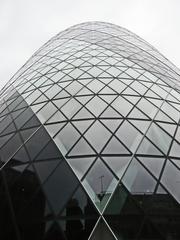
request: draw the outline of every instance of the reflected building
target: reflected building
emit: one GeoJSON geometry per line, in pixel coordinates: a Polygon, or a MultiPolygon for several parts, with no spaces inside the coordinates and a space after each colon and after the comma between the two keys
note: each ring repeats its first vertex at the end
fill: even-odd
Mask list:
{"type": "Polygon", "coordinates": [[[180,240],[180,130],[179,126],[180,112],[180,71],[157,50],[138,36],[123,28],[112,24],[100,22],[87,22],[72,27],[58,34],[40,48],[12,78],[0,92],[0,201],[0,238],[4,240],[102,240],[124,240],[128,239],[151,240],[180,240]]]}

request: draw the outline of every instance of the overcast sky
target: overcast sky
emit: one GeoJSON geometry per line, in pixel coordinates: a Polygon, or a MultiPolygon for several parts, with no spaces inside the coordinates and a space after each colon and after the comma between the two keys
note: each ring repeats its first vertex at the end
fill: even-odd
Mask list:
{"type": "Polygon", "coordinates": [[[0,0],[0,54],[1,58],[0,67],[0,89],[31,56],[36,50],[57,33],[75,24],[87,21],[107,21],[122,26],[135,33],[150,43],[155,47],[177,66],[180,67],[180,0],[0,0]]]}

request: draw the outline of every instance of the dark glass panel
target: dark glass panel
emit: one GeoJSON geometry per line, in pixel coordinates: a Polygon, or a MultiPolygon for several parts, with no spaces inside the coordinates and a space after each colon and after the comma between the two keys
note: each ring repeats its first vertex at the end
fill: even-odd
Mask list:
{"type": "Polygon", "coordinates": [[[71,198],[68,201],[63,212],[59,215],[59,222],[61,226],[63,231],[67,238],[67,240],[88,240],[88,238],[98,218],[98,215],[93,204],[85,192],[82,188],[83,187],[78,187],[78,188],[71,198]]]}
{"type": "Polygon", "coordinates": [[[49,179],[44,183],[43,188],[50,203],[52,207],[56,214],[58,214],[61,209],[62,211],[62,209],[66,203],[77,186],[78,185],[78,181],[71,170],[67,163],[64,160],[54,171],[49,179]]]}
{"type": "Polygon", "coordinates": [[[36,162],[33,164],[41,183],[43,183],[52,173],[60,162],[59,160],[52,160],[48,161],[36,162]]]}
{"type": "MultiPolygon", "coordinates": [[[[45,230],[45,226],[44,222],[46,218],[52,216],[52,215],[46,202],[46,198],[41,188],[40,187],[40,183],[38,178],[32,167],[27,167],[22,173],[16,168],[13,173],[14,176],[19,175],[11,186],[9,184],[9,190],[14,211],[15,212],[16,220],[20,234],[20,239],[26,240],[37,239],[43,239],[44,232],[45,230]]],[[[6,174],[6,178],[8,178],[8,174],[6,174]]]]}
{"type": "Polygon", "coordinates": [[[34,158],[42,149],[47,143],[50,139],[50,138],[46,131],[42,126],[28,141],[26,144],[27,149],[29,154],[32,160],[33,158],[34,160],[34,158]]]}
{"type": "MultiPolygon", "coordinates": [[[[8,105],[9,112],[10,111],[11,111],[17,106],[19,106],[17,105],[23,101],[23,99],[20,95],[19,97],[12,101],[10,105],[8,105]]],[[[26,105],[27,107],[27,104],[26,105]]]]}
{"type": "Polygon", "coordinates": [[[4,118],[3,119],[0,123],[0,132],[4,131],[4,130],[12,121],[11,116],[10,118],[10,114],[8,115],[4,118]]]}
{"type": "Polygon", "coordinates": [[[13,133],[0,137],[0,148],[12,137],[14,133],[13,133]]]}
{"type": "Polygon", "coordinates": [[[18,129],[22,127],[25,122],[33,116],[33,113],[31,109],[30,108],[26,108],[26,110],[21,113],[14,121],[15,121],[15,124],[18,129]]]}
{"type": "Polygon", "coordinates": [[[104,222],[103,220],[100,220],[93,233],[90,239],[91,240],[97,240],[101,239],[106,240],[115,240],[115,239],[112,233],[104,222]]]}
{"type": "Polygon", "coordinates": [[[59,150],[55,144],[51,139],[49,143],[48,141],[48,143],[38,155],[36,158],[36,160],[41,160],[54,159],[58,158],[56,159],[62,159],[63,157],[59,150]]]}
{"type": "Polygon", "coordinates": [[[0,227],[0,239],[4,240],[8,240],[15,239],[13,240],[18,240],[20,239],[16,236],[19,236],[19,232],[16,225],[15,226],[15,221],[11,206],[10,205],[10,200],[8,196],[7,182],[6,181],[8,180],[2,171],[1,170],[0,177],[0,227]]]}
{"type": "Polygon", "coordinates": [[[116,190],[104,213],[105,218],[115,234],[119,240],[122,239],[130,239],[135,240],[139,231],[141,230],[142,223],[144,218],[143,213],[133,200],[126,190],[122,185],[119,185],[116,190]]]}
{"type": "Polygon", "coordinates": [[[13,155],[10,161],[10,163],[17,164],[22,164],[30,161],[30,159],[27,153],[27,151],[24,147],[23,145],[15,154],[16,155],[13,155]]]}
{"type": "Polygon", "coordinates": [[[37,130],[37,127],[33,128],[27,129],[24,130],[21,130],[20,133],[22,137],[24,142],[37,130]]]}
{"type": "Polygon", "coordinates": [[[5,135],[16,131],[16,129],[14,123],[13,122],[3,131],[2,131],[1,135],[5,135]]]}
{"type": "Polygon", "coordinates": [[[22,128],[23,129],[34,127],[37,126],[35,127],[40,126],[40,122],[35,115],[29,119],[24,125],[22,128]]]}
{"type": "Polygon", "coordinates": [[[17,150],[22,144],[22,142],[20,138],[18,133],[17,133],[1,148],[0,151],[1,161],[4,162],[6,162],[17,150]]]}

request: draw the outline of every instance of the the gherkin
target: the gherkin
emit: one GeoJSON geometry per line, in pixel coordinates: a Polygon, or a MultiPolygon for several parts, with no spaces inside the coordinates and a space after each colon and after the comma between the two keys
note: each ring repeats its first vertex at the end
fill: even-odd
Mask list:
{"type": "Polygon", "coordinates": [[[0,161],[1,165],[0,178],[0,239],[5,240],[138,240],[180,240],[180,129],[179,125],[180,113],[180,71],[154,48],[136,35],[123,28],[112,24],[100,22],[87,22],[72,27],[58,34],[40,48],[6,85],[0,92],[0,161]]]}

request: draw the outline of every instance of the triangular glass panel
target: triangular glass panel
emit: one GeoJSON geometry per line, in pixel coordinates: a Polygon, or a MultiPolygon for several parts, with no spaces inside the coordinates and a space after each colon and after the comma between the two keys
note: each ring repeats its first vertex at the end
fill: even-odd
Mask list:
{"type": "Polygon", "coordinates": [[[155,188],[156,182],[155,180],[135,158],[133,158],[133,159],[128,167],[126,172],[122,179],[122,181],[123,183],[132,195],[140,194],[152,194],[155,188]]]}
{"type": "Polygon", "coordinates": [[[174,139],[173,144],[171,148],[170,154],[169,155],[174,157],[178,157],[179,159],[180,155],[180,144],[178,143],[177,143],[174,139]]]}
{"type": "Polygon", "coordinates": [[[88,130],[85,134],[84,136],[87,140],[94,148],[97,152],[100,152],[110,137],[111,134],[110,133],[99,121],[95,121],[88,130]]]}
{"type": "Polygon", "coordinates": [[[77,131],[73,125],[70,122],[66,124],[60,132],[56,135],[54,139],[57,145],[58,143],[58,146],[62,146],[65,151],[69,151],[73,146],[76,142],[77,141],[79,140],[80,136],[79,132],[77,131]]]}
{"type": "Polygon", "coordinates": [[[122,123],[122,119],[104,119],[106,120],[101,120],[101,121],[110,131],[114,133],[115,131],[120,125],[122,123]]]}
{"type": "Polygon", "coordinates": [[[20,164],[25,163],[30,161],[30,159],[27,153],[27,152],[24,147],[21,147],[19,151],[17,152],[16,153],[11,159],[11,161],[12,161],[16,164],[20,164]]]}
{"type": "Polygon", "coordinates": [[[24,141],[25,142],[37,129],[37,127],[33,128],[27,129],[24,130],[21,130],[20,133],[24,141]]]}
{"type": "Polygon", "coordinates": [[[26,143],[25,145],[30,157],[32,161],[36,156],[46,145],[50,139],[50,137],[47,132],[44,128],[45,127],[42,127],[38,129],[26,143]],[[41,139],[41,141],[38,140],[41,139]]]}
{"type": "Polygon", "coordinates": [[[101,240],[99,239],[106,240],[116,240],[112,233],[107,226],[103,220],[100,220],[93,233],[89,240],[101,240]]]}
{"type": "Polygon", "coordinates": [[[170,122],[174,123],[174,121],[161,111],[159,111],[155,117],[155,120],[163,121],[170,122]]]}
{"type": "Polygon", "coordinates": [[[77,95],[91,95],[94,93],[85,87],[83,87],[78,93],[77,95]]]}
{"type": "Polygon", "coordinates": [[[125,147],[116,137],[112,137],[110,141],[108,143],[104,150],[103,150],[102,154],[108,154],[112,155],[113,153],[113,155],[118,154],[130,154],[130,150],[129,152],[127,148],[125,148],[125,147]]]}
{"type": "Polygon", "coordinates": [[[117,180],[110,170],[108,170],[108,169],[102,161],[103,160],[97,159],[85,177],[82,183],[89,195],[100,211],[102,211],[108,200],[115,188],[117,184],[117,180]]]}
{"type": "Polygon", "coordinates": [[[163,185],[159,184],[157,189],[156,192],[158,194],[168,194],[162,186],[163,185]]]}
{"type": "Polygon", "coordinates": [[[180,111],[180,108],[179,103],[173,103],[171,102],[170,104],[179,111],[180,111]]]}
{"type": "MultiPolygon", "coordinates": [[[[59,94],[54,97],[54,99],[59,99],[59,98],[67,101],[68,99],[69,96],[70,98],[70,94],[65,91],[66,90],[61,90],[59,94]]],[[[58,104],[58,103],[57,102],[57,104],[58,104]]]]}
{"type": "Polygon", "coordinates": [[[101,114],[108,105],[107,104],[107,103],[97,96],[95,96],[90,100],[92,101],[90,101],[86,104],[86,108],[96,116],[96,117],[101,114]]]}
{"type": "Polygon", "coordinates": [[[12,123],[4,130],[3,128],[4,131],[0,133],[2,134],[0,135],[5,135],[16,131],[15,125],[16,124],[12,123]]]}
{"type": "Polygon", "coordinates": [[[93,157],[89,158],[83,157],[81,158],[67,158],[67,160],[70,165],[74,171],[76,175],[79,179],[81,179],[89,168],[94,161],[95,159],[94,157],[92,158],[93,157]]]}
{"type": "Polygon", "coordinates": [[[156,107],[160,108],[163,102],[163,100],[158,99],[148,98],[148,100],[152,102],[156,107]]]}
{"type": "Polygon", "coordinates": [[[110,156],[112,157],[103,157],[104,160],[112,170],[118,177],[120,179],[124,173],[132,157],[131,156],[125,157],[124,156],[114,157],[110,156]]]}
{"type": "Polygon", "coordinates": [[[100,116],[100,117],[105,118],[122,118],[122,116],[119,112],[115,111],[112,107],[109,106],[100,116]]]}
{"type": "Polygon", "coordinates": [[[57,107],[59,110],[63,105],[67,104],[66,103],[69,99],[70,98],[65,98],[63,99],[53,100],[53,102],[57,107]]]}
{"type": "Polygon", "coordinates": [[[92,123],[94,121],[92,120],[86,120],[82,121],[73,121],[72,124],[75,125],[76,128],[82,133],[84,133],[92,123]]]}
{"type": "Polygon", "coordinates": [[[180,202],[180,193],[179,189],[180,175],[180,171],[172,162],[168,160],[165,167],[162,175],[161,182],[167,189],[171,194],[177,201],[179,204],[180,202]]]}
{"type": "Polygon", "coordinates": [[[60,162],[59,160],[52,160],[50,161],[46,161],[36,162],[33,164],[36,171],[38,175],[41,182],[42,183],[50,176],[60,162]]]}
{"type": "Polygon", "coordinates": [[[98,77],[103,78],[112,78],[112,75],[106,72],[102,72],[99,76],[98,74],[98,77]]]}
{"type": "Polygon", "coordinates": [[[65,122],[61,122],[63,123],[52,124],[44,125],[44,126],[49,134],[52,136],[50,137],[54,137],[56,133],[60,131],[67,123],[65,122]]]}
{"type": "Polygon", "coordinates": [[[68,154],[68,156],[75,156],[90,155],[95,155],[96,153],[94,151],[84,138],[81,138],[76,144],[70,151],[68,154]]]}
{"type": "Polygon", "coordinates": [[[81,78],[80,76],[80,79],[79,77],[77,81],[83,85],[84,86],[86,86],[91,80],[92,82],[92,78],[90,76],[87,78],[81,78]]]}
{"type": "Polygon", "coordinates": [[[59,111],[57,111],[46,123],[60,122],[63,121],[67,120],[63,114],[59,111]]]}
{"type": "Polygon", "coordinates": [[[13,133],[0,137],[0,148],[15,134],[13,133]]]}
{"type": "Polygon", "coordinates": [[[157,122],[158,126],[159,125],[167,132],[173,137],[174,135],[175,130],[177,126],[176,124],[171,124],[167,123],[157,122]]]}
{"type": "Polygon", "coordinates": [[[57,214],[62,210],[69,199],[77,187],[79,183],[78,179],[75,176],[70,167],[66,162],[67,161],[62,161],[58,166],[53,172],[51,175],[43,185],[43,188],[47,198],[55,214],[57,214]]]}
{"type": "Polygon", "coordinates": [[[34,105],[31,106],[32,111],[35,113],[37,112],[47,104],[47,102],[42,102],[44,103],[41,103],[34,105]]]}
{"type": "Polygon", "coordinates": [[[99,95],[101,99],[102,99],[108,103],[109,104],[118,96],[115,95],[99,95]]]}
{"type": "Polygon", "coordinates": [[[107,86],[103,88],[99,93],[100,94],[118,94],[116,92],[107,86]]]}
{"type": "Polygon", "coordinates": [[[87,86],[87,88],[91,90],[92,91],[97,94],[104,86],[104,84],[100,81],[98,79],[94,79],[94,80],[90,82],[87,86]]]}
{"type": "Polygon", "coordinates": [[[128,116],[129,118],[142,119],[150,119],[145,115],[139,110],[135,107],[133,109],[128,116]]]}
{"type": "Polygon", "coordinates": [[[153,122],[148,130],[147,134],[146,134],[149,139],[157,146],[166,154],[168,152],[170,144],[172,140],[172,138],[164,131],[154,123],[153,122]],[[161,138],[161,142],[160,140],[161,138]]]}
{"type": "Polygon", "coordinates": [[[74,119],[85,119],[94,118],[94,116],[85,108],[83,108],[78,112],[77,113],[73,118],[74,119]]]}
{"type": "Polygon", "coordinates": [[[59,150],[55,144],[51,139],[50,141],[37,156],[35,159],[36,160],[42,160],[53,159],[57,159],[62,160],[63,157],[59,150]]]}
{"type": "Polygon", "coordinates": [[[129,195],[127,191],[124,187],[122,183],[120,183],[116,188],[113,194],[113,195],[110,200],[104,212],[105,218],[107,217],[105,216],[120,215],[121,213],[121,211],[126,203],[127,199],[128,199],[128,195],[129,195]]]}
{"type": "MultiPolygon", "coordinates": [[[[156,101],[158,97],[159,99],[159,96],[151,90],[150,89],[146,92],[145,96],[151,98],[156,98],[156,101]]],[[[152,103],[153,101],[155,99],[149,99],[152,103]],[[152,101],[151,101],[151,100],[152,100],[152,101]]],[[[156,105],[156,104],[154,101],[155,105],[156,105]]],[[[158,102],[157,101],[157,103],[158,103],[158,102]]],[[[160,102],[159,101],[159,103],[160,103],[160,102]]],[[[157,106],[158,106],[158,105],[157,104],[157,106]]]]}
{"type": "Polygon", "coordinates": [[[138,158],[148,169],[156,178],[159,178],[159,175],[161,171],[163,164],[165,160],[164,158],[151,158],[147,157],[141,158],[143,157],[138,157],[138,158]]]}
{"type": "Polygon", "coordinates": [[[180,169],[180,160],[178,159],[179,160],[175,159],[172,159],[171,157],[171,161],[180,169]]]}
{"type": "Polygon", "coordinates": [[[76,100],[74,99],[76,98],[72,98],[71,100],[67,102],[64,106],[61,107],[61,112],[69,119],[73,117],[82,107],[82,105],[76,100]]]}
{"type": "Polygon", "coordinates": [[[143,136],[142,135],[134,126],[127,121],[124,121],[122,125],[120,127],[116,133],[116,135],[124,144],[127,148],[133,152],[136,151],[137,148],[143,136]]]}
{"type": "Polygon", "coordinates": [[[12,168],[17,172],[21,173],[25,170],[28,165],[29,164],[23,164],[21,165],[16,165],[13,167],[12,168]]]}
{"type": "Polygon", "coordinates": [[[155,145],[154,145],[146,138],[144,138],[139,147],[136,153],[137,154],[150,155],[154,155],[161,156],[164,154],[159,150],[157,149],[155,145]]]}
{"type": "Polygon", "coordinates": [[[75,98],[83,105],[84,105],[94,96],[76,96],[75,98]]]}
{"type": "Polygon", "coordinates": [[[33,104],[35,104],[43,102],[48,101],[48,99],[43,93],[41,96],[37,98],[38,99],[34,101],[33,104]]]}
{"type": "Polygon", "coordinates": [[[21,109],[13,112],[11,112],[11,115],[13,118],[14,119],[20,115],[25,109],[21,109]]]}
{"type": "Polygon", "coordinates": [[[123,97],[128,100],[134,105],[137,103],[140,98],[141,97],[133,96],[128,96],[124,95],[123,97]]]}
{"type": "Polygon", "coordinates": [[[139,96],[139,94],[131,88],[129,87],[127,88],[123,91],[123,94],[132,95],[139,96]]]}
{"type": "Polygon", "coordinates": [[[112,106],[112,107],[118,111],[118,112],[124,116],[126,116],[133,107],[134,106],[122,97],[120,95],[119,97],[114,100],[116,101],[113,101],[112,106]]]}
{"type": "Polygon", "coordinates": [[[133,125],[143,133],[145,133],[149,126],[151,122],[152,121],[138,120],[129,120],[133,125]]]}
{"type": "Polygon", "coordinates": [[[32,118],[28,120],[22,128],[22,129],[29,128],[37,126],[40,126],[40,121],[36,118],[38,117],[34,116],[32,118]]]}

